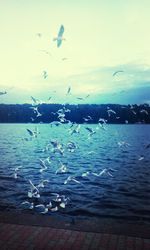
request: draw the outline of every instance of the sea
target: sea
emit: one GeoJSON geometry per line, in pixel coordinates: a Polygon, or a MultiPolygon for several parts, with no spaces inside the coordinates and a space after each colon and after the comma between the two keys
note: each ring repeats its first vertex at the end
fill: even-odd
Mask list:
{"type": "Polygon", "coordinates": [[[29,124],[0,124],[0,211],[20,211],[23,213],[40,213],[34,208],[40,204],[47,205],[50,201],[53,207],[57,206],[58,210],[54,212],[50,210],[45,215],[57,214],[64,217],[105,218],[110,218],[130,220],[141,220],[150,222],[150,135],[150,125],[138,124],[131,125],[127,124],[121,125],[114,125],[108,124],[101,127],[96,124],[87,124],[77,125],[63,124],[59,125],[51,124],[29,124]],[[31,182],[39,191],[40,197],[29,197],[28,193],[31,189],[31,182]],[[62,196],[66,199],[65,207],[61,207],[60,202],[55,199],[62,196]],[[25,202],[34,204],[32,209],[24,207],[25,202]],[[44,180],[44,187],[37,187],[44,180]],[[42,167],[41,161],[47,168],[42,167]],[[67,145],[74,145],[71,148],[67,145]]]}

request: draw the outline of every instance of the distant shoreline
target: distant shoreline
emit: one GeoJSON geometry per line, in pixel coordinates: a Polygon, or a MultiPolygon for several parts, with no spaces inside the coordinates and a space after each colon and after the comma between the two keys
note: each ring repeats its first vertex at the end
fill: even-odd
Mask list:
{"type": "Polygon", "coordinates": [[[65,124],[69,122],[73,123],[84,124],[101,124],[105,123],[110,124],[150,124],[150,106],[147,104],[142,104],[138,105],[136,104],[132,105],[128,104],[129,105],[111,104],[77,104],[79,105],[71,104],[45,104],[43,103],[41,104],[36,102],[32,104],[0,104],[0,123],[46,123],[50,123],[55,122],[65,124]]]}

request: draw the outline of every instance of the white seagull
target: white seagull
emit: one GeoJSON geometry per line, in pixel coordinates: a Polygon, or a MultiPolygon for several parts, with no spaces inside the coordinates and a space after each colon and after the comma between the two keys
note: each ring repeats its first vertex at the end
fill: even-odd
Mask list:
{"type": "Polygon", "coordinates": [[[57,41],[57,47],[61,47],[59,46],[61,45],[63,40],[65,40],[63,37],[64,30],[64,26],[62,24],[59,30],[58,35],[57,37],[53,39],[53,41],[57,41]]]}

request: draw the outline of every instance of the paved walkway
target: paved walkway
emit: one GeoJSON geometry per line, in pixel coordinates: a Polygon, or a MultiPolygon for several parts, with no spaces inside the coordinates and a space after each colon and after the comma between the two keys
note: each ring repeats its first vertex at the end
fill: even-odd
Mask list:
{"type": "Polygon", "coordinates": [[[54,250],[65,250],[69,249],[74,250],[98,250],[150,250],[150,223],[142,220],[131,221],[107,218],[81,218],[77,217],[73,219],[57,216],[50,216],[35,214],[26,214],[18,211],[16,212],[9,211],[9,212],[0,212],[0,250],[12,249],[17,250],[54,250]]]}
{"type": "Polygon", "coordinates": [[[0,250],[12,249],[17,250],[38,250],[42,249],[49,250],[65,250],[69,249],[74,250],[88,250],[92,249],[107,250],[150,250],[150,239],[145,239],[137,237],[132,237],[121,235],[99,233],[87,232],[76,231],[63,229],[59,229],[48,227],[35,226],[19,225],[14,224],[0,223],[0,250]]]}

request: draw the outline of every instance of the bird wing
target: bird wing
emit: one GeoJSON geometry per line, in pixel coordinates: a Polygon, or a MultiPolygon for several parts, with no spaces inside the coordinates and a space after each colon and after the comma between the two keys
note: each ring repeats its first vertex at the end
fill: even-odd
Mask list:
{"type": "Polygon", "coordinates": [[[44,208],[46,207],[42,204],[38,204],[40,205],[35,205],[36,208],[44,208]]]}
{"type": "Polygon", "coordinates": [[[69,87],[67,93],[68,95],[70,93],[71,89],[71,87],[69,87]]]}
{"type": "Polygon", "coordinates": [[[62,24],[61,26],[58,33],[58,37],[62,37],[62,36],[64,32],[64,26],[62,24]]]}
{"type": "Polygon", "coordinates": [[[31,95],[31,99],[34,100],[32,101],[36,103],[38,101],[33,97],[31,95]]]}
{"type": "Polygon", "coordinates": [[[0,92],[0,96],[1,95],[7,94],[6,90],[5,92],[0,92]]]}
{"type": "Polygon", "coordinates": [[[26,129],[31,136],[35,135],[34,134],[30,129],[26,129]]]}
{"type": "Polygon", "coordinates": [[[119,70],[115,72],[114,71],[113,76],[114,76],[118,74],[119,73],[123,73],[125,71],[121,70],[119,70]]]}
{"type": "Polygon", "coordinates": [[[92,129],[91,129],[87,127],[84,129],[86,129],[90,132],[92,133],[92,129]]]}
{"type": "Polygon", "coordinates": [[[57,40],[57,47],[61,47],[60,46],[62,42],[62,40],[58,39],[57,40]]]}

